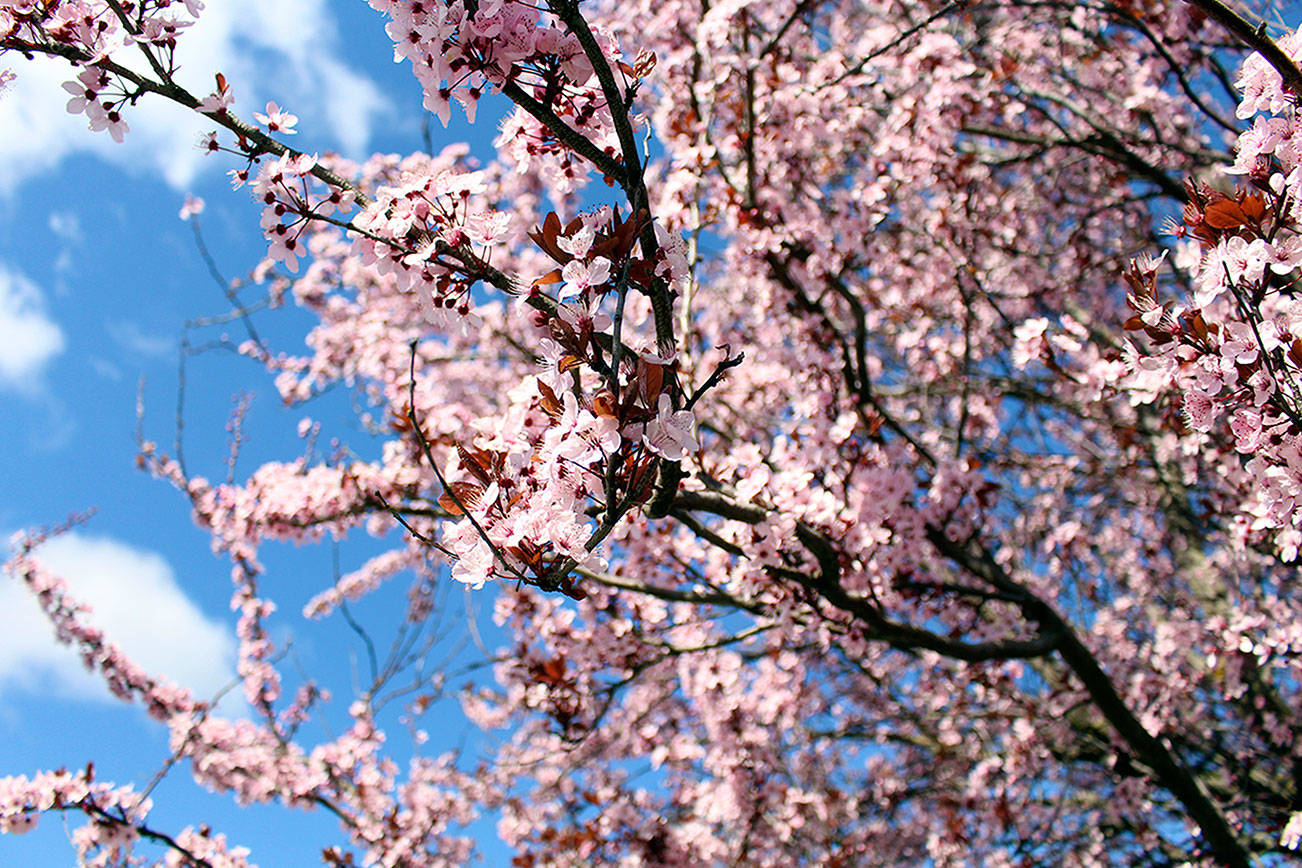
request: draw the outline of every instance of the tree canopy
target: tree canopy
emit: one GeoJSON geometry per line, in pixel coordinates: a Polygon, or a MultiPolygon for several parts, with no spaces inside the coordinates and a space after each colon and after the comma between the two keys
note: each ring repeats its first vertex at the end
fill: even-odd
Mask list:
{"type": "MultiPolygon", "coordinates": [[[[365,449],[265,464],[241,482],[210,482],[152,443],[141,443],[141,466],[177,487],[231,569],[243,689],[254,716],[236,719],[126,659],[40,563],[41,532],[18,539],[7,570],[33,591],[59,631],[126,701],[144,704],[200,784],[239,800],[332,812],[340,834],[317,847],[327,865],[458,866],[473,858],[472,822],[491,816],[519,866],[1282,865],[1302,834],[1302,596],[1295,581],[1302,538],[1302,310],[1293,287],[1302,261],[1302,149],[1296,112],[1302,39],[1215,2],[752,0],[370,0],[437,119],[506,109],[491,161],[479,164],[464,146],[354,161],[294,149],[292,105],[244,117],[232,108],[240,83],[218,73],[211,93],[190,93],[174,79],[200,0],[0,0],[0,52],[20,76],[24,57],[51,55],[69,62],[68,109],[120,141],[137,100],[168,100],[213,122],[207,146],[257,202],[268,255],[254,274],[315,319],[305,347],[270,347],[252,333],[239,352],[264,363],[285,402],[299,406],[335,384],[353,390],[365,449]],[[383,721],[427,714],[424,674],[402,642],[348,706],[349,728],[325,740],[301,727],[327,704],[311,678],[288,665],[274,636],[276,619],[343,617],[340,606],[392,581],[409,583],[405,622],[418,633],[438,583],[462,582],[488,597],[513,642],[496,656],[493,681],[461,696],[472,721],[511,733],[493,756],[393,758],[404,731],[383,721]],[[388,549],[319,591],[302,613],[275,612],[258,554],[268,540],[316,542],[371,531],[388,549]]],[[[248,865],[250,855],[199,818],[187,829],[156,828],[141,793],[62,769],[0,780],[0,831],[24,831],[50,810],[85,814],[74,843],[89,864],[248,865]]]]}

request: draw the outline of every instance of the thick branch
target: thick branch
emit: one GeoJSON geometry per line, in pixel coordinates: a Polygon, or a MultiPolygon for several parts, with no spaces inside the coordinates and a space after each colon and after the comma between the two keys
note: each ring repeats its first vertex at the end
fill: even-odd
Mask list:
{"type": "MultiPolygon", "coordinates": [[[[1177,799],[1200,829],[1210,851],[1223,865],[1248,867],[1249,857],[1224,816],[1190,772],[1161,741],[1148,732],[1128,706],[1091,652],[1068,624],[1051,606],[1022,587],[987,552],[953,542],[935,529],[927,535],[941,553],[1002,592],[1013,596],[1026,618],[1040,627],[1033,639],[997,642],[967,643],[938,636],[920,628],[891,621],[872,602],[851,596],[840,584],[839,555],[830,540],[802,523],[797,523],[797,537],[819,562],[821,576],[801,583],[867,625],[870,637],[904,650],[925,649],[967,662],[1036,657],[1057,651],[1084,686],[1092,701],[1138,759],[1151,769],[1157,782],[1177,799]]],[[[676,508],[697,510],[753,524],[765,519],[769,511],[757,506],[739,503],[717,492],[684,491],[677,496],[676,508]]]]}
{"type": "MultiPolygon", "coordinates": [[[[576,37],[593,67],[612,119],[623,157],[623,170],[617,174],[626,193],[635,219],[641,209],[651,209],[637,146],[629,116],[630,106],[625,101],[615,80],[613,71],[596,40],[586,20],[573,0],[558,0],[552,4],[556,13],[576,37]]],[[[660,278],[653,278],[645,290],[652,304],[658,349],[664,355],[672,354],[675,346],[672,317],[672,304],[667,285],[660,278]]],[[[659,250],[653,221],[643,223],[639,236],[644,257],[654,266],[659,250]]]]}
{"type": "MultiPolygon", "coordinates": [[[[803,522],[796,525],[797,538],[814,557],[818,565],[818,575],[799,578],[800,583],[857,620],[865,627],[868,636],[903,651],[930,650],[955,659],[971,662],[1039,657],[1051,653],[1059,643],[1056,631],[1047,628],[1032,638],[974,643],[950,639],[921,628],[891,620],[871,601],[851,594],[841,586],[840,553],[826,537],[803,522]]],[[[681,491],[675,500],[674,507],[679,510],[696,510],[751,524],[760,522],[771,513],[761,507],[739,503],[717,492],[681,491]]]]}
{"type": "Polygon", "coordinates": [[[1156,781],[1176,798],[1200,829],[1208,848],[1220,864],[1245,868],[1251,864],[1248,855],[1224,816],[1186,766],[1177,760],[1170,748],[1148,731],[1133,713],[1091,650],[1087,648],[1073,628],[1048,604],[1021,588],[986,550],[954,543],[934,529],[927,536],[941,552],[973,574],[999,588],[1018,588],[1025,600],[1020,604],[1023,612],[1057,637],[1056,651],[1084,686],[1093,703],[1137,758],[1152,771],[1156,781]]]}
{"type": "Polygon", "coordinates": [[[1302,94],[1302,71],[1266,33],[1264,27],[1255,27],[1218,0],[1185,0],[1218,22],[1246,45],[1262,55],[1283,78],[1285,87],[1296,95],[1302,94]]]}
{"type": "Polygon", "coordinates": [[[502,84],[501,91],[507,98],[541,123],[564,145],[584,158],[605,175],[622,180],[625,172],[619,162],[568,125],[548,106],[530,96],[516,82],[508,80],[502,84]]]}
{"type": "Polygon", "coordinates": [[[1082,683],[1095,705],[1141,762],[1151,769],[1158,782],[1175,796],[1201,830],[1209,850],[1222,865],[1246,868],[1251,864],[1248,854],[1223,815],[1188,769],[1176,760],[1168,747],[1152,735],[1134,715],[1092,653],[1064,623],[1058,652],[1082,683]]]}

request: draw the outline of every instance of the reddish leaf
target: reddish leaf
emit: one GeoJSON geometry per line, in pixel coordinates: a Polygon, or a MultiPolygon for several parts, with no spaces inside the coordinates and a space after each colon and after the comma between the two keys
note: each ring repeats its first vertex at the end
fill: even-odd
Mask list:
{"type": "Polygon", "coordinates": [[[464,509],[473,509],[479,506],[483,490],[480,486],[469,482],[453,482],[448,485],[450,490],[441,495],[438,500],[439,504],[453,516],[459,516],[464,514],[464,509]]]}
{"type": "Polygon", "coordinates": [[[562,228],[559,218],[555,212],[550,212],[544,220],[542,226],[535,229],[529,233],[529,237],[546,253],[553,259],[564,265],[574,258],[569,254],[561,250],[557,244],[557,237],[561,234],[562,228]]]}
{"type": "Polygon", "coordinates": [[[638,78],[643,78],[650,74],[655,68],[657,64],[657,58],[656,54],[645,49],[641,49],[637,54],[634,65],[634,75],[638,78]]]}
{"type": "Polygon", "coordinates": [[[1209,226],[1216,229],[1227,230],[1235,228],[1247,222],[1247,217],[1243,209],[1237,202],[1228,199],[1209,204],[1204,210],[1204,219],[1209,226]]]}
{"type": "Polygon", "coordinates": [[[480,450],[470,451],[458,444],[457,449],[463,466],[468,470],[485,486],[491,484],[495,479],[496,475],[493,471],[494,460],[491,454],[480,450]]]}
{"type": "Polygon", "coordinates": [[[1289,350],[1288,355],[1289,359],[1293,361],[1295,365],[1302,367],[1302,338],[1295,338],[1289,350]]]}
{"type": "Polygon", "coordinates": [[[559,656],[549,659],[540,665],[535,667],[536,678],[540,681],[555,686],[564,685],[566,670],[564,658],[559,656]]]}
{"type": "Polygon", "coordinates": [[[664,367],[639,358],[637,376],[639,394],[647,408],[654,408],[663,389],[664,373],[664,367]]]}
{"type": "Polygon", "coordinates": [[[617,418],[615,403],[613,396],[609,391],[604,390],[595,396],[592,402],[592,410],[594,414],[600,417],[611,418],[617,418]]]}
{"type": "Polygon", "coordinates": [[[554,269],[533,281],[531,285],[536,286],[559,283],[563,281],[562,273],[561,269],[554,269]]]}
{"type": "Polygon", "coordinates": [[[1266,208],[1262,196],[1258,194],[1253,194],[1246,197],[1241,204],[1241,208],[1246,217],[1253,222],[1260,222],[1266,214],[1266,208]]]}
{"type": "Polygon", "coordinates": [[[554,420],[559,419],[563,411],[563,405],[558,399],[555,393],[544,381],[538,379],[537,383],[541,398],[541,405],[543,410],[554,420]]]}

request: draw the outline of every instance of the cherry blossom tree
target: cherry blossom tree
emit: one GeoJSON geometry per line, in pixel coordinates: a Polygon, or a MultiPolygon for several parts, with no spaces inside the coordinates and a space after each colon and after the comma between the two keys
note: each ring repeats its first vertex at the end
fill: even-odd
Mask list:
{"type": "MultiPolygon", "coordinates": [[[[476,166],[465,146],[355,162],[294,149],[292,105],[239,116],[237,81],[192,94],[174,78],[200,0],[0,0],[0,48],[20,76],[23,56],[51,55],[69,62],[68,109],[119,140],[138,99],[166,99],[213,122],[206,146],[258,203],[269,256],[253,273],[316,318],[304,349],[242,344],[294,407],[336,383],[351,387],[379,459],[287,457],[236,483],[211,483],[147,442],[140,463],[181,491],[231,569],[242,687],[255,716],[237,720],[127,660],[39,561],[40,532],[16,540],[7,571],[34,593],[59,632],[125,701],[143,703],[200,784],[240,800],[328,811],[339,819],[338,840],[320,842],[326,864],[462,865],[473,857],[469,823],[488,815],[520,865],[1282,865],[1302,835],[1302,599],[1295,580],[1302,537],[1302,314],[1293,283],[1302,259],[1301,37],[1271,30],[1215,1],[624,0],[370,0],[437,118],[507,104],[492,162],[476,166]],[[317,684],[283,665],[272,626],[284,618],[261,588],[260,546],[272,540],[321,541],[363,531],[388,540],[388,550],[320,589],[300,617],[321,620],[390,581],[410,583],[405,623],[419,630],[438,583],[461,582],[487,596],[514,641],[496,659],[493,682],[460,696],[472,721],[511,733],[494,756],[394,759],[402,729],[382,726],[387,686],[429,676],[399,654],[347,705],[347,731],[315,742],[300,726],[328,706],[317,684]]],[[[251,855],[210,826],[158,829],[142,792],[99,782],[87,771],[34,772],[0,781],[0,830],[19,833],[54,811],[85,815],[74,842],[86,863],[150,864],[245,866],[251,855]]],[[[429,700],[419,691],[396,701],[418,726],[429,700]]]]}

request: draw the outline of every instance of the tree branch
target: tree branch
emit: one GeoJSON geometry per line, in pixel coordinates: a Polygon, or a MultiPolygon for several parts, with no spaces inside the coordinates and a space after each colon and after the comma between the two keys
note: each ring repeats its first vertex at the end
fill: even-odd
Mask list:
{"type": "Polygon", "coordinates": [[[1264,23],[1259,27],[1255,27],[1218,0],[1184,0],[1199,9],[1215,20],[1247,46],[1259,53],[1282,76],[1286,88],[1296,95],[1302,95],[1302,70],[1290,59],[1273,39],[1266,35],[1264,23]]]}

